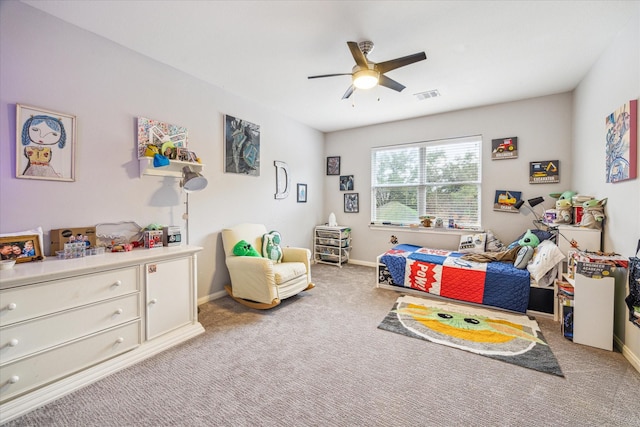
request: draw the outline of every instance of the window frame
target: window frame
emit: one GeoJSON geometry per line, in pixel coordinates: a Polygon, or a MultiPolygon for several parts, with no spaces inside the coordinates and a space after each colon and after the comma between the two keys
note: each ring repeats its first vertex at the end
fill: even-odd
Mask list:
{"type": "MultiPolygon", "coordinates": [[[[413,143],[371,147],[371,204],[370,219],[372,224],[407,225],[418,224],[421,216],[426,215],[427,197],[428,188],[436,185],[440,187],[445,186],[457,186],[462,185],[475,187],[477,195],[476,202],[476,209],[477,223],[461,223],[460,225],[467,227],[480,227],[482,220],[481,216],[482,210],[482,156],[483,140],[482,135],[472,135],[468,136],[416,142],[413,143]],[[428,165],[426,165],[428,151],[433,151],[439,147],[451,149],[453,144],[457,145],[470,143],[475,145],[465,151],[477,156],[477,179],[454,182],[428,182],[428,165]],[[377,184],[376,175],[378,162],[377,153],[406,149],[414,149],[419,148],[418,176],[415,182],[398,184],[394,183],[377,184]],[[416,187],[417,212],[422,212],[413,222],[402,218],[377,220],[377,194],[380,189],[391,187],[416,187]]],[[[441,212],[430,213],[432,217],[441,217],[447,227],[448,217],[441,212]]]]}

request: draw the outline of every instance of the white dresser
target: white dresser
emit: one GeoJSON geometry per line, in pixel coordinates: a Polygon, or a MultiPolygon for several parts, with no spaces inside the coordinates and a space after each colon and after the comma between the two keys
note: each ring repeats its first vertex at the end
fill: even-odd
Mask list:
{"type": "Polygon", "coordinates": [[[0,270],[0,423],[6,422],[118,370],[122,369],[205,331],[197,319],[196,253],[202,249],[198,247],[179,246],[149,249],[138,249],[131,252],[113,253],[70,260],[49,259],[45,261],[20,264],[9,270],[0,270]]]}

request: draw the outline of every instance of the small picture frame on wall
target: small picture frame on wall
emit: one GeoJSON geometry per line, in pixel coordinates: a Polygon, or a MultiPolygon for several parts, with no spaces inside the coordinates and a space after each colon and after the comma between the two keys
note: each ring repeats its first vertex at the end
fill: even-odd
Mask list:
{"type": "Polygon", "coordinates": [[[297,185],[297,202],[300,203],[306,203],[307,201],[307,184],[303,184],[299,183],[297,185]]]}
{"type": "Polygon", "coordinates": [[[75,181],[76,116],[61,113],[25,105],[17,104],[16,109],[16,178],[61,181],[75,181]]]}
{"type": "Polygon", "coordinates": [[[344,193],[344,213],[359,213],[359,193],[344,193]]]}
{"type": "Polygon", "coordinates": [[[353,191],[354,189],[354,176],[352,175],[343,175],[345,176],[340,176],[340,191],[353,191]]]}
{"type": "Polygon", "coordinates": [[[329,156],[331,157],[327,157],[326,170],[326,175],[340,175],[340,156],[329,156]]]}

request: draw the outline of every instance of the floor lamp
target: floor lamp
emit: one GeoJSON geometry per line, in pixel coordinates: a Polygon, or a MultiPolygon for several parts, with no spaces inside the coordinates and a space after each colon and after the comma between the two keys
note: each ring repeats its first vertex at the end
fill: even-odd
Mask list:
{"type": "Polygon", "coordinates": [[[189,246],[189,193],[201,191],[208,185],[208,180],[199,173],[192,170],[190,166],[184,166],[182,170],[182,178],[180,184],[186,195],[185,208],[185,213],[182,218],[186,221],[186,242],[189,246]]]}

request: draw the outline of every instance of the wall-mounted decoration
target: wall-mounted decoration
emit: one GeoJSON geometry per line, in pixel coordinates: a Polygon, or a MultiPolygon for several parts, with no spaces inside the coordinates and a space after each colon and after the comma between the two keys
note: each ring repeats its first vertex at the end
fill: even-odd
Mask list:
{"type": "Polygon", "coordinates": [[[224,136],[225,140],[224,149],[224,172],[256,176],[260,176],[260,126],[247,121],[239,119],[225,114],[224,121],[224,136]]]}
{"type": "Polygon", "coordinates": [[[560,169],[559,160],[547,160],[543,161],[530,162],[529,179],[529,184],[539,184],[558,183],[560,182],[559,173],[560,169]]]}
{"type": "Polygon", "coordinates": [[[306,203],[307,201],[307,184],[303,184],[299,183],[297,185],[297,202],[302,203],[306,203]]]}
{"type": "Polygon", "coordinates": [[[353,191],[354,189],[354,176],[352,175],[346,175],[344,176],[340,176],[340,191],[353,191]]]}
{"type": "Polygon", "coordinates": [[[505,212],[518,213],[519,211],[514,205],[521,200],[521,191],[503,190],[496,190],[495,194],[493,210],[498,211],[505,212]]]}
{"type": "Polygon", "coordinates": [[[75,181],[76,116],[75,116],[29,106],[16,104],[16,178],[64,181],[75,181]]]}
{"type": "Polygon", "coordinates": [[[631,100],[607,116],[605,123],[606,127],[606,183],[613,183],[637,178],[637,100],[631,100]]]}
{"type": "Polygon", "coordinates": [[[279,161],[274,161],[274,165],[276,168],[276,188],[275,199],[283,199],[288,197],[290,189],[290,178],[289,169],[287,163],[279,161]]]}
{"type": "Polygon", "coordinates": [[[492,160],[509,159],[513,159],[518,157],[517,137],[510,137],[508,138],[492,139],[491,145],[492,149],[492,160]]]}
{"type": "Polygon", "coordinates": [[[169,158],[173,157],[175,159],[178,148],[188,148],[188,130],[184,127],[155,120],[142,117],[137,117],[138,127],[137,144],[138,148],[138,158],[146,157],[152,157],[156,153],[165,155],[169,158]]]}
{"type": "Polygon", "coordinates": [[[349,213],[359,213],[359,193],[344,193],[344,212],[349,213]]]}
{"type": "Polygon", "coordinates": [[[13,259],[18,263],[33,261],[42,259],[41,245],[38,234],[34,234],[32,235],[6,236],[0,238],[0,255],[2,260],[13,259]]]}
{"type": "Polygon", "coordinates": [[[327,157],[326,170],[326,175],[340,175],[340,156],[330,156],[332,157],[327,157]]]}

